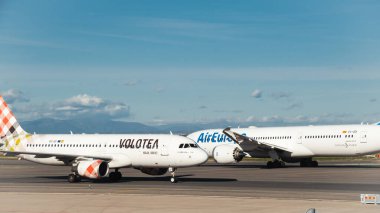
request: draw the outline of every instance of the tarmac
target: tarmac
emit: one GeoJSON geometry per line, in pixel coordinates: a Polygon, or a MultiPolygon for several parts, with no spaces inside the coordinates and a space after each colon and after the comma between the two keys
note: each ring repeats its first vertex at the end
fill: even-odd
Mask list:
{"type": "Polygon", "coordinates": [[[79,183],[67,183],[67,176],[70,172],[70,168],[42,165],[24,161],[0,159],[0,166],[0,212],[105,212],[230,212],[234,211],[265,212],[305,212],[310,208],[316,208],[318,212],[380,212],[380,205],[364,205],[360,203],[360,194],[380,194],[380,161],[376,160],[341,162],[343,161],[321,162],[319,168],[302,168],[295,164],[289,164],[286,168],[268,169],[264,166],[264,162],[248,161],[233,165],[218,165],[214,163],[208,163],[198,167],[185,168],[177,170],[178,183],[170,183],[169,175],[159,176],[149,176],[131,168],[122,169],[123,177],[120,182],[112,183],[106,179],[95,181],[85,179],[79,183]]]}

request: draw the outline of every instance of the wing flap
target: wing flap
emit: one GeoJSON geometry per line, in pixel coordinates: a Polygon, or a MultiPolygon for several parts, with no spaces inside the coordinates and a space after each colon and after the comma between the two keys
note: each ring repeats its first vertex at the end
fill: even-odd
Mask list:
{"type": "Polygon", "coordinates": [[[254,151],[252,150],[258,149],[268,151],[274,149],[276,149],[284,151],[291,152],[288,148],[274,144],[266,142],[261,142],[249,137],[245,135],[240,134],[236,132],[232,131],[230,127],[227,128],[223,130],[224,135],[225,134],[235,142],[240,145],[244,152],[245,151],[254,151]]]}

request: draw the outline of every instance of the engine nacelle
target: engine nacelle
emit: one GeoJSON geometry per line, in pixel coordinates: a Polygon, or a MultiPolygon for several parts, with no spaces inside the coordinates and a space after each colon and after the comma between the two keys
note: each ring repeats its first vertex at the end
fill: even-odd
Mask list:
{"type": "Polygon", "coordinates": [[[241,161],[245,155],[244,152],[243,152],[237,147],[229,145],[220,145],[216,147],[215,147],[213,151],[213,156],[215,161],[218,163],[224,164],[229,163],[236,163],[241,161]]]}
{"type": "Polygon", "coordinates": [[[81,176],[86,177],[92,179],[99,179],[104,177],[108,175],[109,170],[109,166],[108,163],[102,160],[94,160],[92,161],[81,161],[75,166],[77,167],[73,167],[73,171],[78,173],[81,176]]]}
{"type": "Polygon", "coordinates": [[[157,176],[160,175],[164,175],[166,172],[167,174],[168,168],[150,168],[144,167],[142,168],[136,168],[138,169],[143,173],[145,174],[157,176]]]}

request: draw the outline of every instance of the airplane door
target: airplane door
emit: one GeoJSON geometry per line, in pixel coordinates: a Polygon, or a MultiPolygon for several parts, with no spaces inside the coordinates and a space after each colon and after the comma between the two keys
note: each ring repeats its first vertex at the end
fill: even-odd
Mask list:
{"type": "Polygon", "coordinates": [[[100,145],[102,146],[101,149],[103,152],[104,153],[108,153],[107,148],[108,144],[109,143],[105,142],[100,145]]]}
{"type": "Polygon", "coordinates": [[[296,139],[297,140],[297,144],[302,144],[302,133],[298,133],[298,135],[296,139]]]}
{"type": "Polygon", "coordinates": [[[162,144],[161,149],[161,156],[168,156],[169,155],[167,145],[166,144],[162,144]]]}
{"type": "Polygon", "coordinates": [[[367,143],[367,132],[363,132],[365,131],[361,132],[360,137],[360,143],[367,143]]]}

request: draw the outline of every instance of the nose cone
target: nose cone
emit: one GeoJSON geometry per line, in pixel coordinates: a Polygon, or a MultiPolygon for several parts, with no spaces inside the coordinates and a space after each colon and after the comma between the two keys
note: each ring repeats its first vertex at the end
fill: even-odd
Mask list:
{"type": "Polygon", "coordinates": [[[206,152],[199,148],[197,151],[196,157],[197,163],[197,165],[200,165],[206,163],[208,159],[208,154],[206,152]]]}

